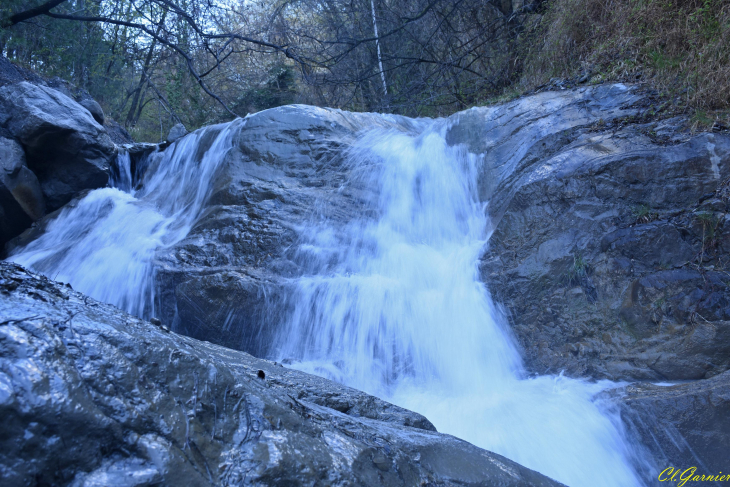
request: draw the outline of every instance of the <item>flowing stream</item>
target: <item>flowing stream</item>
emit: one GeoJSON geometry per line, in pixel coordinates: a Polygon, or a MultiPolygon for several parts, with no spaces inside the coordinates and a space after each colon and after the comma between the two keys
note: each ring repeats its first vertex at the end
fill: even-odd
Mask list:
{"type": "Polygon", "coordinates": [[[203,209],[209,195],[209,189],[213,176],[230,148],[236,123],[208,127],[183,138],[163,152],[150,154],[145,162],[148,168],[141,179],[132,172],[129,155],[119,155],[110,183],[112,187],[94,190],[74,204],[64,207],[58,217],[51,221],[42,236],[11,255],[8,260],[33,269],[61,282],[68,282],[77,290],[104,302],[110,303],[140,317],[155,317],[154,258],[157,248],[174,245],[187,235],[203,209]]]}
{"type": "MultiPolygon", "coordinates": [[[[346,155],[352,183],[369,189],[371,196],[360,216],[343,228],[318,219],[303,227],[297,258],[308,272],[297,280],[286,319],[272,348],[271,358],[288,361],[293,367],[337,380],[423,414],[441,430],[508,457],[573,487],[630,486],[642,485],[632,465],[638,458],[624,437],[617,419],[592,398],[613,383],[591,383],[558,376],[526,377],[521,358],[503,318],[479,277],[478,261],[488,242],[489,228],[485,205],[478,200],[476,186],[479,158],[445,142],[443,122],[424,123],[420,135],[381,130],[365,134],[346,155]]],[[[112,187],[93,191],[49,223],[45,234],[9,258],[72,285],[76,289],[141,316],[154,316],[154,254],[158,248],[175,244],[185,237],[205,206],[213,176],[231,146],[237,123],[212,127],[187,136],[162,153],[151,155],[142,181],[132,173],[128,158],[121,157],[112,187]]]]}
{"type": "Polygon", "coordinates": [[[345,229],[330,227],[327,222],[307,226],[298,256],[312,273],[299,279],[291,302],[292,312],[279,338],[276,354],[299,369],[328,377],[426,415],[441,432],[449,433],[507,457],[571,486],[633,486],[642,484],[631,465],[637,459],[622,434],[618,419],[591,400],[598,392],[614,385],[609,382],[591,383],[558,376],[527,378],[518,352],[504,320],[479,277],[478,260],[488,242],[489,228],[484,204],[478,201],[476,184],[479,159],[473,155],[445,143],[443,123],[434,122],[416,136],[393,131],[375,131],[362,138],[348,156],[356,184],[375,189],[369,205],[377,216],[353,221],[345,229]]]}

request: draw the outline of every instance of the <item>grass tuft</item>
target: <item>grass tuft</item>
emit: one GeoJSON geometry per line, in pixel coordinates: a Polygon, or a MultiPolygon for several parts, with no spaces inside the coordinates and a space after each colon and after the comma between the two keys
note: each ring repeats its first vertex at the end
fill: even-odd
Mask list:
{"type": "Polygon", "coordinates": [[[527,90],[547,83],[555,77],[587,79],[592,83],[607,81],[648,81],[678,106],[690,110],[696,128],[727,127],[730,123],[730,0],[549,0],[543,14],[534,22],[531,31],[523,36],[521,85],[527,90]]]}

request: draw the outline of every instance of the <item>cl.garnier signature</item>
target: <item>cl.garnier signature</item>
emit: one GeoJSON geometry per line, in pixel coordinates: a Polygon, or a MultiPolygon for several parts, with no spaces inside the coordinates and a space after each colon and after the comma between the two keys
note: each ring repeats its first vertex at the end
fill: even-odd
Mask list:
{"type": "Polygon", "coordinates": [[[659,474],[658,479],[661,482],[678,482],[678,487],[682,487],[686,483],[690,481],[695,482],[704,481],[702,482],[730,481],[730,474],[723,474],[720,472],[715,475],[696,474],[697,467],[693,466],[683,470],[673,467],[669,467],[665,469],[659,474]]]}

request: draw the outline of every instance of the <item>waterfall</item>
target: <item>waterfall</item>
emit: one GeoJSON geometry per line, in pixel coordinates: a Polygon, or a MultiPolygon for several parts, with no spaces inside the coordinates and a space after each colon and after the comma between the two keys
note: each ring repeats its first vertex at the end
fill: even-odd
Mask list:
{"type": "MultiPolygon", "coordinates": [[[[528,377],[504,319],[479,277],[478,261],[487,244],[490,231],[485,204],[478,200],[476,184],[480,158],[444,141],[444,121],[422,122],[419,135],[378,128],[363,135],[346,154],[350,184],[369,194],[359,215],[344,227],[316,217],[301,229],[297,258],[306,272],[296,280],[270,356],[302,370],[325,376],[424,414],[439,429],[498,453],[574,487],[628,486],[642,485],[632,466],[634,456],[616,417],[595,402],[595,395],[614,385],[608,382],[593,383],[559,376],[528,377]]],[[[109,187],[96,190],[63,209],[47,226],[43,235],[8,258],[57,280],[71,283],[75,289],[143,317],[155,316],[155,252],[184,238],[198,219],[210,195],[213,178],[231,148],[236,133],[244,122],[237,121],[191,133],[164,151],[148,155],[143,176],[133,169],[129,156],[121,153],[109,187]]]]}
{"type": "Polygon", "coordinates": [[[65,207],[58,216],[49,223],[43,235],[15,252],[7,259],[33,269],[59,281],[71,283],[75,289],[102,301],[110,303],[138,316],[150,317],[155,315],[154,262],[155,251],[159,248],[173,245],[186,236],[199,216],[209,195],[212,178],[231,146],[237,122],[208,127],[177,141],[165,151],[150,154],[144,164],[149,168],[140,181],[134,181],[130,157],[125,153],[119,154],[110,181],[111,187],[94,190],[79,200],[65,207]]]}
{"type": "Polygon", "coordinates": [[[613,385],[609,382],[593,383],[556,376],[527,378],[512,338],[478,273],[478,260],[488,241],[489,227],[484,204],[478,201],[476,184],[479,158],[445,142],[443,122],[436,122],[416,136],[381,129],[364,136],[347,155],[353,176],[350,183],[372,189],[372,198],[360,217],[343,228],[316,221],[304,227],[298,258],[309,272],[298,280],[290,304],[290,313],[271,354],[299,369],[331,378],[426,415],[441,432],[449,433],[507,457],[571,486],[627,486],[642,485],[631,464],[632,455],[617,420],[591,400],[597,393],[613,385]]]}

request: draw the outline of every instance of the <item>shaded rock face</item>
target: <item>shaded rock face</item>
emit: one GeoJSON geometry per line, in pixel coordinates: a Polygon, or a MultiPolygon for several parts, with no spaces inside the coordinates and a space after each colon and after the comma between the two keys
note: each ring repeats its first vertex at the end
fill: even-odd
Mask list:
{"type": "Polygon", "coordinates": [[[354,390],[247,355],[176,334],[98,302],[57,283],[4,262],[0,264],[0,472],[7,485],[288,485],[435,485],[558,486],[556,482],[504,458],[447,435],[438,434],[424,417],[354,390]]]}
{"type": "Polygon", "coordinates": [[[40,185],[35,175],[26,165],[24,152],[21,145],[12,139],[0,137],[0,242],[4,242],[18,234],[45,214],[45,204],[40,185]]]}
{"type": "Polygon", "coordinates": [[[725,227],[730,169],[730,137],[726,134],[683,135],[670,121],[641,124],[643,111],[651,107],[651,100],[637,91],[618,85],[536,95],[494,108],[474,109],[455,115],[448,137],[454,143],[465,143],[474,153],[484,153],[480,190],[492,216],[493,234],[479,267],[495,298],[510,311],[512,328],[524,350],[528,367],[538,373],[566,371],[569,375],[617,379],[683,380],[710,377],[729,369],[728,321],[730,317],[730,295],[726,275],[729,225],[725,227]]]}
{"type": "Polygon", "coordinates": [[[53,89],[25,82],[0,87],[0,125],[24,146],[28,167],[38,176],[48,211],[56,210],[69,201],[81,190],[106,186],[108,181],[110,163],[116,155],[116,147],[100,124],[96,122],[89,111],[65,95],[53,89]]]}
{"type": "Polygon", "coordinates": [[[649,384],[636,384],[610,392],[611,400],[619,404],[622,419],[630,433],[647,447],[655,461],[657,473],[669,467],[678,468],[682,471],[693,466],[697,467],[697,474],[713,475],[727,471],[727,453],[730,449],[730,372],[725,372],[712,378],[668,387],[649,384]]]}

